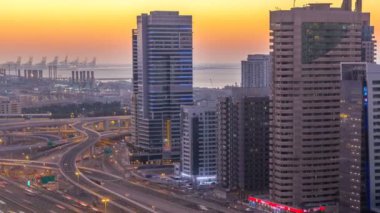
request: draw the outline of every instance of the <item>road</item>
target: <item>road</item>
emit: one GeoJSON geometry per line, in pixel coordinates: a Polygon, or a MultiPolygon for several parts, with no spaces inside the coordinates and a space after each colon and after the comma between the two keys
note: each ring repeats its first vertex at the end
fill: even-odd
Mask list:
{"type": "Polygon", "coordinates": [[[5,203],[4,205],[0,200],[0,204],[3,204],[0,209],[10,213],[10,210],[18,212],[35,213],[44,212],[59,213],[72,212],[77,213],[82,211],[77,208],[71,206],[61,201],[63,197],[60,197],[54,193],[48,192],[41,193],[38,189],[26,189],[27,187],[21,185],[11,180],[5,178],[1,178],[1,182],[0,199],[5,203]]]}
{"type": "Polygon", "coordinates": [[[98,132],[85,127],[83,122],[72,125],[76,130],[86,135],[86,139],[82,142],[73,147],[64,153],[59,163],[59,169],[63,176],[69,181],[73,184],[85,191],[100,198],[106,198],[110,199],[110,204],[118,208],[123,212],[156,212],[149,207],[116,193],[110,190],[95,183],[89,179],[82,173],[80,173],[77,167],[76,162],[77,157],[79,156],[96,144],[99,140],[101,136],[98,132]]]}
{"type": "MultiPolygon", "coordinates": [[[[122,179],[116,184],[114,181],[109,182],[104,180],[104,186],[109,187],[116,191],[116,192],[123,193],[123,190],[132,193],[129,193],[133,199],[139,200],[141,202],[148,202],[152,205],[159,203],[165,203],[166,205],[160,205],[157,207],[165,209],[167,205],[175,207],[175,206],[179,205],[185,207],[190,210],[184,212],[193,211],[200,211],[199,205],[203,205],[213,212],[219,212],[232,213],[237,212],[236,210],[227,208],[218,204],[194,197],[188,194],[184,194],[172,191],[162,187],[160,187],[155,184],[148,184],[143,181],[136,181],[126,180],[122,179]],[[118,184],[121,187],[116,188],[118,184]],[[143,199],[148,197],[151,199],[143,199]],[[137,196],[141,194],[141,197],[137,196]]],[[[103,165],[106,173],[118,174],[123,175],[118,171],[106,160],[103,165]]],[[[94,178],[107,178],[107,175],[98,172],[94,178]]],[[[169,211],[170,212],[180,212],[178,211],[173,211],[174,208],[169,211]]],[[[84,171],[88,173],[88,170],[84,171]]]]}
{"type": "MultiPolygon", "coordinates": [[[[81,121],[77,120],[73,125],[73,120],[60,120],[58,124],[64,123],[71,124],[72,128],[81,133],[81,142],[77,143],[71,143],[62,149],[53,150],[46,153],[44,156],[48,156],[54,153],[54,156],[58,156],[58,163],[52,162],[47,162],[48,158],[44,159],[45,162],[29,160],[22,160],[0,159],[0,165],[23,166],[58,170],[66,180],[83,191],[96,197],[100,200],[107,197],[110,201],[110,210],[115,213],[120,212],[198,212],[201,210],[199,204],[204,205],[203,200],[198,200],[194,201],[195,198],[178,194],[169,190],[150,189],[151,185],[126,180],[122,177],[105,173],[97,170],[79,167],[76,163],[82,155],[98,142],[101,138],[114,136],[115,133],[106,132],[100,133],[86,127],[87,123],[100,121],[105,118],[92,118],[81,121]],[[100,180],[104,184],[98,184],[100,180]]],[[[71,199],[68,200],[57,193],[45,191],[38,196],[42,200],[35,203],[57,203],[57,201],[64,201],[70,203],[71,199]],[[46,201],[52,199],[54,201],[46,201]]],[[[11,126],[17,129],[23,128],[29,126],[33,126],[56,125],[57,123],[46,121],[40,123],[36,122],[22,122],[11,126]]],[[[217,205],[205,203],[210,212],[234,212],[233,210],[217,205]]],[[[58,204],[66,209],[76,205],[72,204],[65,206],[58,204]]],[[[5,126],[0,124],[0,129],[10,130],[5,126]]],[[[118,174],[114,170],[109,173],[118,174]]],[[[15,207],[23,208],[14,203],[15,207]]],[[[5,197],[12,196],[5,194],[5,197]]],[[[0,201],[1,199],[1,191],[0,193],[0,201]]],[[[53,208],[54,206],[45,208],[53,208]]]]}
{"type": "Polygon", "coordinates": [[[112,120],[123,119],[127,119],[131,117],[129,116],[107,116],[105,117],[89,117],[83,118],[63,119],[39,120],[30,120],[20,121],[9,123],[0,123],[0,131],[14,130],[19,129],[31,127],[35,127],[54,126],[67,124],[71,124],[75,122],[80,122],[85,121],[89,122],[93,121],[112,120]]]}

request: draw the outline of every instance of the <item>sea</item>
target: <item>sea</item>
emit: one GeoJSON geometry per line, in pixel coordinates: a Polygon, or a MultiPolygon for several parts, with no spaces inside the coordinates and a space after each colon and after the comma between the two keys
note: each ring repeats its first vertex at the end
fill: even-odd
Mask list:
{"type": "MultiPolygon", "coordinates": [[[[193,72],[193,83],[194,87],[211,88],[223,88],[224,86],[239,85],[241,80],[240,68],[240,64],[200,64],[194,65],[193,72]]],[[[80,70],[91,70],[95,71],[95,78],[104,79],[115,78],[113,79],[121,78],[123,79],[132,78],[132,65],[128,64],[123,65],[121,64],[100,64],[95,67],[85,69],[81,68],[80,70]]],[[[62,70],[58,69],[57,77],[67,78],[71,77],[71,70],[62,70]]]]}

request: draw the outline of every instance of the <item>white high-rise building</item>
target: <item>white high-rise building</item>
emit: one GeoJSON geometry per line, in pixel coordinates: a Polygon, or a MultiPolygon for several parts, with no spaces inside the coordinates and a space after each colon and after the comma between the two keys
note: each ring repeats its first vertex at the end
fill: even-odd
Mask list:
{"type": "Polygon", "coordinates": [[[246,88],[259,87],[268,87],[270,86],[271,78],[271,57],[268,55],[258,54],[254,54],[256,55],[248,55],[248,57],[246,61],[242,61],[241,64],[241,86],[246,88]]]}
{"type": "Polygon", "coordinates": [[[370,185],[369,187],[370,191],[370,207],[372,211],[376,212],[380,212],[380,65],[372,64],[367,64],[367,77],[368,99],[368,137],[369,163],[370,185]]]}
{"type": "Polygon", "coordinates": [[[216,135],[217,127],[216,102],[200,102],[199,105],[189,106],[183,106],[181,114],[181,142],[182,146],[181,163],[181,177],[189,179],[196,185],[204,185],[216,183],[217,163],[217,146],[216,135]]]}

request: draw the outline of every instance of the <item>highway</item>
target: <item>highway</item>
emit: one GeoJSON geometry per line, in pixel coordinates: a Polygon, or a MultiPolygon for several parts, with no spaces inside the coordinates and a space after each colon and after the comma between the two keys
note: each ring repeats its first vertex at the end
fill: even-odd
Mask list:
{"type": "MultiPolygon", "coordinates": [[[[100,133],[85,126],[106,119],[119,119],[114,117],[109,118],[92,118],[80,120],[81,119],[72,119],[58,120],[58,124],[51,121],[29,122],[20,122],[9,125],[0,125],[0,130],[11,130],[37,126],[51,126],[63,124],[68,124],[74,129],[82,135],[77,137],[81,139],[79,143],[66,143],[61,148],[57,148],[32,154],[37,158],[31,158],[27,160],[0,159],[0,165],[29,167],[39,169],[51,169],[59,172],[64,177],[59,180],[65,180],[87,194],[97,197],[99,205],[103,205],[100,201],[105,198],[109,199],[109,212],[117,213],[126,212],[198,212],[202,210],[199,204],[208,208],[210,212],[236,212],[232,210],[216,204],[203,202],[200,198],[196,198],[169,190],[161,189],[136,181],[126,180],[122,177],[114,174],[120,174],[116,171],[112,170],[112,166],[106,164],[106,171],[101,171],[94,169],[81,167],[77,165],[81,156],[103,138],[115,136],[122,133],[104,132],[100,133]],[[51,162],[53,155],[59,161],[51,162]],[[40,159],[43,161],[38,161],[33,159],[40,159]]],[[[2,201],[13,208],[21,212],[45,212],[33,206],[42,205],[44,209],[52,209],[51,213],[70,212],[90,212],[84,210],[76,203],[71,201],[78,198],[76,196],[68,198],[60,192],[43,191],[29,199],[33,204],[24,202],[16,203],[5,200],[13,195],[0,190],[0,208],[2,201]],[[29,211],[24,211],[26,207],[30,207],[29,211]],[[51,206],[43,206],[49,202],[51,206]],[[34,198],[37,205],[33,205],[34,198]]],[[[20,191],[16,191],[14,196],[22,198],[31,196],[20,191]]],[[[10,191],[14,192],[12,188],[10,191]]]]}
{"type": "Polygon", "coordinates": [[[2,131],[13,130],[31,127],[37,127],[54,126],[67,124],[71,124],[75,122],[85,122],[85,121],[89,122],[94,121],[113,120],[122,119],[127,119],[131,117],[129,116],[106,116],[104,117],[93,117],[79,118],[61,119],[41,120],[30,120],[20,121],[9,123],[0,123],[0,130],[2,131]]]}
{"type": "Polygon", "coordinates": [[[55,193],[47,192],[46,191],[42,193],[37,189],[26,189],[26,187],[19,184],[11,180],[5,178],[1,178],[0,203],[2,206],[0,204],[0,209],[7,212],[15,211],[16,212],[35,213],[44,212],[59,213],[72,212],[76,213],[81,212],[81,210],[65,203],[61,201],[62,197],[57,196],[55,193]]]}
{"type": "Polygon", "coordinates": [[[74,185],[91,194],[100,198],[98,199],[106,198],[110,199],[110,204],[113,205],[121,210],[120,212],[155,212],[153,209],[135,201],[123,196],[95,183],[88,178],[82,173],[80,173],[77,167],[76,162],[77,157],[96,144],[100,140],[101,135],[97,132],[88,128],[84,127],[84,123],[80,122],[73,125],[76,130],[86,135],[86,139],[82,142],[73,147],[64,153],[59,163],[59,169],[62,175],[69,181],[74,185]]]}
{"type": "MultiPolygon", "coordinates": [[[[206,206],[210,211],[215,212],[220,212],[231,213],[238,212],[233,209],[229,209],[223,206],[204,200],[200,198],[193,197],[187,194],[183,194],[165,189],[164,187],[160,187],[154,184],[144,183],[144,181],[138,181],[126,180],[122,179],[119,181],[103,181],[105,187],[108,187],[116,192],[121,193],[126,191],[132,196],[130,197],[139,201],[148,203],[152,205],[157,205],[157,209],[161,209],[169,212],[189,212],[200,211],[199,205],[206,206]],[[182,207],[182,211],[178,211],[181,209],[182,207]]],[[[120,172],[115,169],[109,162],[105,161],[103,165],[106,173],[102,173],[98,172],[88,176],[95,178],[104,178],[104,180],[107,180],[107,174],[111,173],[114,174],[119,174],[120,172]]],[[[89,170],[84,170],[85,173],[89,172],[89,170]]],[[[108,175],[108,179],[113,177],[108,175]]]]}

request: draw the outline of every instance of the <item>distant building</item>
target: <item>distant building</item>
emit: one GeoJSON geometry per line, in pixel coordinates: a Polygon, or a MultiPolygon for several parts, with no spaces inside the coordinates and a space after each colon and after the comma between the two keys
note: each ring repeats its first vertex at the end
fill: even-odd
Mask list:
{"type": "Polygon", "coordinates": [[[264,194],[268,193],[269,181],[269,103],[269,88],[263,88],[249,89],[247,88],[231,88],[231,92],[228,96],[219,98],[217,107],[218,119],[218,160],[217,181],[219,188],[227,192],[232,192],[237,191],[255,194],[264,194]]]}
{"type": "MultiPolygon", "coordinates": [[[[340,122],[340,63],[345,62],[361,62],[363,58],[363,42],[374,38],[370,30],[366,38],[363,31],[370,28],[370,14],[361,12],[361,9],[353,12],[348,3],[343,4],[343,8],[335,8],[327,3],[318,3],[285,10],[271,11],[270,16],[271,52],[273,64],[273,80],[274,84],[272,98],[270,157],[270,201],[304,209],[327,205],[332,208],[337,206],[339,198],[341,129],[340,122]]],[[[362,7],[357,3],[357,8],[362,7]]]]}
{"type": "Polygon", "coordinates": [[[21,107],[19,101],[9,99],[8,97],[0,97],[0,114],[21,114],[21,107]]]}
{"type": "Polygon", "coordinates": [[[257,54],[255,55],[248,55],[248,56],[247,60],[241,62],[241,86],[246,88],[259,87],[268,87],[270,86],[271,78],[271,57],[268,55],[257,54]]]}
{"type": "Polygon", "coordinates": [[[372,26],[365,26],[362,30],[362,61],[371,63],[375,63],[376,59],[376,43],[377,43],[374,37],[374,27],[372,26]]]}
{"type": "Polygon", "coordinates": [[[139,150],[135,157],[140,157],[142,161],[180,160],[180,105],[193,105],[193,59],[192,30],[192,16],[181,15],[177,12],[165,11],[154,11],[149,14],[143,14],[137,17],[137,29],[132,31],[133,49],[133,82],[132,115],[133,119],[132,126],[132,141],[139,150]]]}
{"type": "Polygon", "coordinates": [[[342,75],[341,91],[342,96],[341,101],[341,135],[342,135],[341,152],[340,177],[341,175],[340,188],[339,212],[350,212],[354,213],[367,212],[380,212],[380,132],[380,65],[365,63],[342,63],[341,67],[342,75]]]}
{"type": "Polygon", "coordinates": [[[181,142],[182,146],[181,163],[181,175],[183,178],[190,179],[196,185],[207,185],[216,183],[216,174],[217,142],[216,138],[217,124],[217,119],[215,102],[201,102],[197,105],[191,106],[183,106],[181,114],[181,142]]]}

